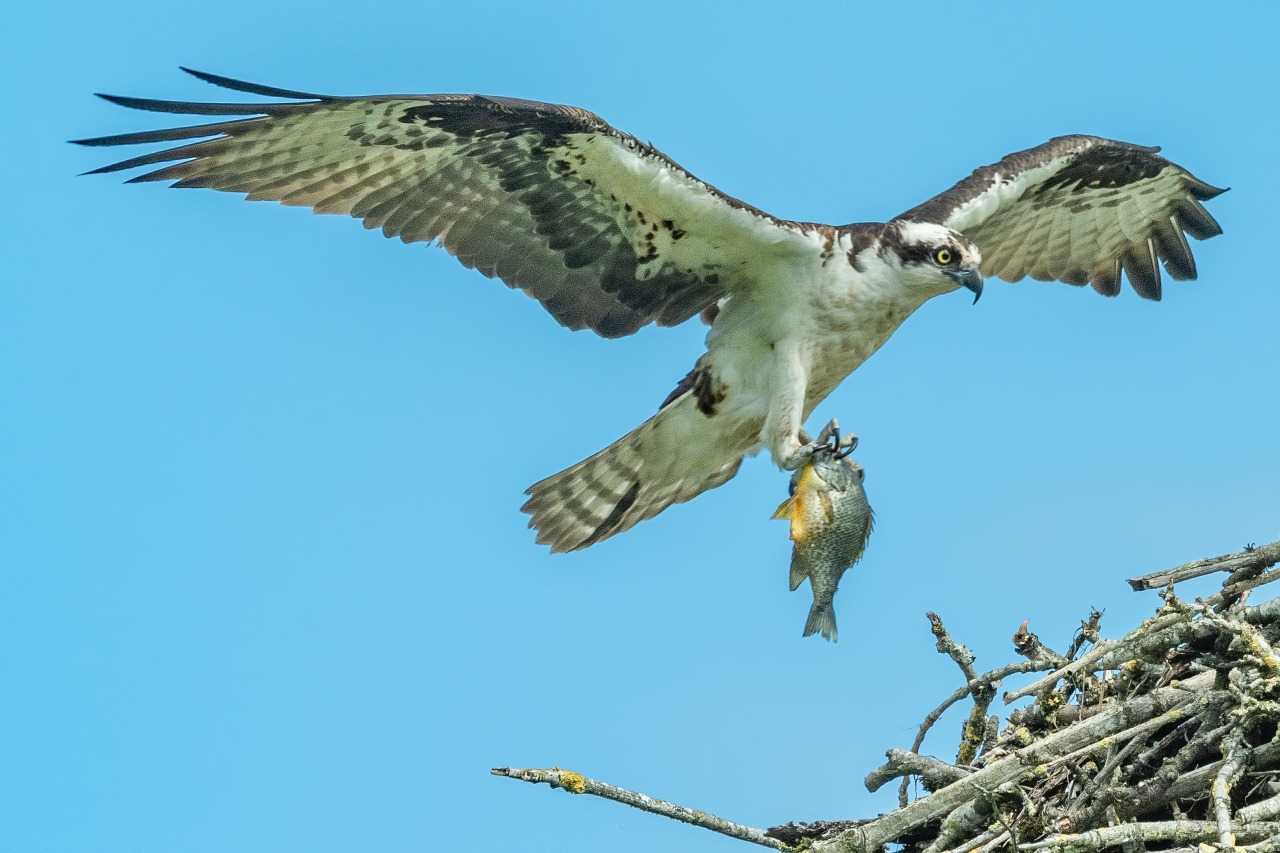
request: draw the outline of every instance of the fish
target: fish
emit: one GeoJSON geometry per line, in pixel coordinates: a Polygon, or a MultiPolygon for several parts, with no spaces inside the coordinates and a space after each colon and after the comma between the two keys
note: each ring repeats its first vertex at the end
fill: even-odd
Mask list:
{"type": "Polygon", "coordinates": [[[790,479],[789,496],[775,511],[773,518],[789,521],[793,547],[789,579],[790,590],[795,591],[805,578],[809,578],[813,599],[802,636],[808,637],[816,633],[833,642],[837,641],[838,633],[833,600],[843,574],[863,556],[874,522],[874,515],[863,486],[865,471],[848,454],[853,448],[843,449],[834,420],[823,432],[835,432],[835,444],[820,444],[811,457],[790,479]]]}

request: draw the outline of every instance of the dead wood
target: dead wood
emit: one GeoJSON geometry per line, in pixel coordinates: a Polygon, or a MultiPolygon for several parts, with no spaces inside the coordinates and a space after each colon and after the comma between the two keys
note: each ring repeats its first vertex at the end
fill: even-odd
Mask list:
{"type": "Polygon", "coordinates": [[[1280,542],[1130,579],[1134,590],[1168,584],[1156,613],[1118,639],[1103,640],[1098,610],[1084,619],[1064,655],[1052,650],[1023,622],[1012,635],[1012,652],[1026,659],[979,674],[973,652],[952,637],[937,613],[927,614],[937,650],[957,663],[963,683],[925,716],[910,749],[889,749],[884,763],[865,777],[869,791],[901,777],[900,808],[868,820],[837,819],[758,829],[561,770],[494,770],[495,774],[607,798],[764,846],[817,853],[878,853],[889,845],[908,853],[1016,853],[1021,850],[1211,851],[1231,849],[1261,853],[1280,853],[1280,654],[1280,597],[1248,606],[1248,592],[1280,578],[1280,542]],[[966,700],[971,704],[961,728],[959,751],[951,762],[921,753],[926,736],[949,708],[966,700]],[[1214,572],[1228,573],[1220,592],[1189,603],[1175,595],[1173,584],[1214,572]],[[1003,694],[1006,703],[1029,698],[1031,703],[1012,711],[1003,725],[988,710],[1006,679],[1035,671],[1047,674],[1003,694]],[[910,779],[919,779],[923,792],[913,800],[908,797],[910,779]]]}

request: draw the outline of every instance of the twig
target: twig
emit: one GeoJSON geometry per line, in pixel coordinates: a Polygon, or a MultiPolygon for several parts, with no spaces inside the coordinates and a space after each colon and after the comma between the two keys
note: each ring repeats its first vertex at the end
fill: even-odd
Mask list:
{"type": "Polygon", "coordinates": [[[965,843],[942,853],[968,853],[976,849],[984,846],[998,837],[1007,834],[1003,829],[989,829],[965,843]]]}
{"type": "MultiPolygon", "coordinates": [[[[1250,845],[1235,847],[1232,853],[1277,853],[1280,849],[1280,833],[1264,840],[1250,845]]],[[[1184,848],[1176,848],[1160,851],[1160,853],[1205,853],[1202,847],[1186,847],[1184,848]]]]}
{"type": "Polygon", "coordinates": [[[1011,836],[1008,830],[1004,830],[988,841],[979,848],[979,853],[989,853],[1005,842],[1010,840],[1011,836]]]}
{"type": "MultiPolygon", "coordinates": [[[[1149,638],[1168,628],[1189,622],[1190,612],[1181,607],[1148,620],[1119,640],[1099,643],[1082,657],[1015,691],[1005,693],[1003,698],[1006,703],[1040,692],[1050,687],[1062,678],[1083,671],[1101,662],[1104,658],[1115,659],[1121,650],[1127,651],[1137,641],[1149,638]]],[[[1220,592],[1203,600],[1202,605],[1215,606],[1224,602],[1227,598],[1240,592],[1280,578],[1280,570],[1259,575],[1225,588],[1220,592]]],[[[1280,541],[1248,553],[1249,555],[1266,552],[1273,548],[1280,549],[1280,541]]]]}
{"type": "Polygon", "coordinates": [[[1186,580],[1218,572],[1236,572],[1243,568],[1266,568],[1280,561],[1280,540],[1271,544],[1216,557],[1193,561],[1173,568],[1155,572],[1129,579],[1128,583],[1136,591],[1162,588],[1186,580]]]}
{"type": "Polygon", "coordinates": [[[891,780],[906,775],[915,775],[921,777],[930,788],[936,790],[970,774],[972,772],[931,757],[898,749],[891,749],[886,752],[886,763],[877,768],[867,775],[864,782],[868,792],[874,792],[891,780]]]}
{"type": "MultiPolygon", "coordinates": [[[[1222,760],[1209,763],[1191,770],[1186,769],[1200,756],[1196,756],[1179,768],[1171,784],[1157,794],[1150,791],[1135,803],[1132,814],[1144,814],[1174,799],[1203,794],[1223,764],[1222,760]]],[[[1264,767],[1280,762],[1280,742],[1273,741],[1253,750],[1252,761],[1254,767],[1264,767]]],[[[1194,738],[1186,751],[1191,752],[1192,744],[1198,744],[1200,754],[1206,751],[1231,728],[1232,724],[1227,724],[1212,731],[1204,732],[1194,738]]],[[[1138,792],[1142,794],[1142,785],[1138,792]]]]}
{"type": "MultiPolygon", "coordinates": [[[[1037,850],[1054,847],[1069,847],[1095,850],[1126,843],[1140,843],[1163,842],[1190,843],[1218,838],[1216,822],[1209,821],[1175,820],[1149,822],[1129,823],[1104,827],[1074,834],[1055,835],[1039,841],[1019,845],[1019,850],[1037,850]]],[[[1248,838],[1264,838],[1280,830],[1280,823],[1258,823],[1246,828],[1242,827],[1241,835],[1248,838]]]]}
{"type": "Polygon", "coordinates": [[[1130,769],[1130,773],[1136,773],[1142,776],[1146,776],[1159,767],[1157,761],[1167,750],[1178,737],[1189,737],[1190,732],[1199,727],[1204,722],[1204,717],[1194,717],[1174,728],[1164,737],[1138,755],[1130,769]]]}
{"type": "Polygon", "coordinates": [[[1214,780],[1211,790],[1220,845],[1225,849],[1236,847],[1236,836],[1233,826],[1230,800],[1232,787],[1245,768],[1249,753],[1242,731],[1238,727],[1232,729],[1225,739],[1223,745],[1225,759],[1214,780]]]}
{"type": "Polygon", "coordinates": [[[961,670],[967,683],[977,681],[977,675],[973,668],[973,664],[976,658],[972,652],[965,646],[956,642],[951,638],[938,614],[930,611],[926,615],[930,623],[932,633],[936,639],[936,647],[938,652],[948,654],[961,670]]]}
{"type": "Polygon", "coordinates": [[[1135,736],[1122,748],[1114,753],[1106,762],[1093,779],[1085,785],[1076,799],[1076,804],[1072,809],[1072,815],[1077,814],[1090,803],[1103,787],[1110,784],[1111,780],[1124,763],[1145,741],[1141,736],[1135,736]]]}
{"type": "Polygon", "coordinates": [[[1029,629],[1029,620],[1024,620],[1011,638],[1016,653],[1029,659],[1044,659],[1054,661],[1059,667],[1069,662],[1069,658],[1061,655],[1051,649],[1040,640],[1039,636],[1029,629]]]}
{"type": "Polygon", "coordinates": [[[1053,766],[1084,757],[1098,751],[1128,740],[1144,733],[1156,730],[1172,722],[1184,719],[1188,713],[1186,705],[1194,695],[1185,695],[1184,700],[1159,716],[1085,746],[1070,753],[1055,758],[1049,766],[1053,766]]]}
{"type": "Polygon", "coordinates": [[[1280,674],[1280,658],[1259,630],[1247,622],[1222,613],[1217,613],[1210,608],[1199,605],[1192,605],[1201,615],[1204,620],[1223,630],[1238,636],[1255,659],[1272,675],[1280,674]]]}
{"type": "Polygon", "coordinates": [[[1096,644],[1100,639],[1099,629],[1103,612],[1096,609],[1091,609],[1090,616],[1081,622],[1080,628],[1076,633],[1066,655],[1067,660],[1073,659],[1086,642],[1096,644]]]}
{"type": "Polygon", "coordinates": [[[865,822],[866,821],[835,820],[835,821],[791,822],[778,826],[771,827],[765,831],[765,835],[792,847],[798,847],[814,841],[833,837],[846,830],[865,822]]]}
{"type": "Polygon", "coordinates": [[[534,784],[543,783],[576,794],[588,794],[622,803],[633,807],[749,842],[779,850],[790,850],[787,844],[765,835],[763,830],[747,826],[701,811],[595,780],[573,771],[558,768],[531,769],[498,767],[491,770],[492,775],[516,779],[534,784]]]}
{"type": "Polygon", "coordinates": [[[996,797],[1012,793],[1013,785],[1007,785],[997,792],[983,792],[968,802],[951,811],[942,821],[936,837],[925,849],[922,853],[938,853],[948,846],[990,824],[992,814],[996,808],[996,797]]]}
{"type": "MultiPolygon", "coordinates": [[[[1127,653],[1134,644],[1173,626],[1189,622],[1192,614],[1183,607],[1157,615],[1149,619],[1119,640],[1099,642],[1088,652],[1078,659],[1017,690],[1005,693],[1003,698],[1006,704],[1021,698],[1041,692],[1052,687],[1059,679],[1084,671],[1089,671],[1105,658],[1115,658],[1122,650],[1127,653]]],[[[1217,603],[1214,599],[1220,600],[1220,595],[1204,600],[1205,604],[1217,603]]]]}
{"type": "MultiPolygon", "coordinates": [[[[930,729],[952,705],[970,695],[976,685],[995,685],[1011,675],[1049,670],[1055,668],[1056,664],[1051,661],[1024,661],[1006,665],[979,675],[975,681],[957,689],[927,714],[919,727],[911,747],[911,752],[919,752],[930,729]]],[[[904,778],[899,791],[899,806],[907,805],[908,779],[904,778]]]]}

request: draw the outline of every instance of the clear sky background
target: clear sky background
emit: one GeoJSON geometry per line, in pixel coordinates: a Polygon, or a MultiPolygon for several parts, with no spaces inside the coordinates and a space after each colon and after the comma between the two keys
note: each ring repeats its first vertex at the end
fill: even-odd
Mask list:
{"type": "MultiPolygon", "coordinates": [[[[1105,629],[1120,633],[1154,608],[1154,596],[1129,593],[1123,577],[1280,536],[1279,350],[1276,6],[1269,4],[869,4],[721,4],[157,3],[19,4],[6,13],[0,376],[0,851],[723,851],[739,843],[610,804],[489,777],[491,765],[562,766],[754,824],[869,815],[892,805],[892,791],[868,796],[860,780],[959,679],[933,648],[923,611],[935,608],[988,668],[1012,658],[1009,637],[1022,619],[1059,647],[1091,606],[1106,607],[1105,629]],[[178,63],[276,85],[339,93],[471,91],[581,104],[657,145],[700,176],[780,216],[840,222],[889,218],[995,158],[1065,132],[1088,132],[1154,145],[1228,193],[1210,205],[1227,234],[1196,246],[1201,281],[1167,284],[1163,304],[1058,285],[991,283],[977,308],[962,292],[931,302],[813,415],[812,427],[834,415],[856,430],[878,523],[866,557],[837,596],[841,643],[800,638],[809,592],[788,593],[786,527],[767,518],[785,492],[785,476],[758,457],[727,485],[586,553],[553,558],[535,545],[518,508],[524,486],[596,450],[650,414],[702,349],[699,324],[609,342],[561,329],[533,302],[459,266],[441,250],[386,241],[351,221],[211,193],[122,186],[117,176],[75,177],[114,153],[69,147],[64,139],[164,126],[168,117],[122,110],[89,96],[94,91],[187,99],[235,98],[177,72],[178,63]]],[[[946,755],[962,720],[952,715],[929,745],[946,755]]]]}

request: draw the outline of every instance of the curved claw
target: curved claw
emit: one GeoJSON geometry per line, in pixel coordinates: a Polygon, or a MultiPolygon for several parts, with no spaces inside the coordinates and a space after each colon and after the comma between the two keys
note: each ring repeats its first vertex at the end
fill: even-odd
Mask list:
{"type": "Polygon", "coordinates": [[[843,459],[850,455],[857,446],[859,437],[855,434],[841,434],[841,430],[837,420],[833,418],[824,426],[815,442],[819,449],[824,449],[832,454],[835,459],[843,459]]]}

